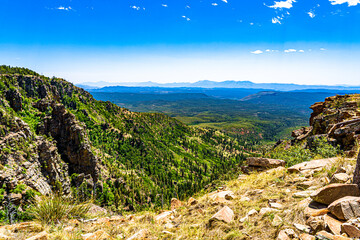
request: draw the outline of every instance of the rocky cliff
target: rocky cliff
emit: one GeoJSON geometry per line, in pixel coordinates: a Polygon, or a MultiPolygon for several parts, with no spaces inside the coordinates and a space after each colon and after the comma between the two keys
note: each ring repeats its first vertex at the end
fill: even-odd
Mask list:
{"type": "Polygon", "coordinates": [[[348,155],[353,156],[356,154],[357,148],[357,143],[360,139],[360,95],[346,95],[342,96],[338,95],[339,96],[330,97],[326,98],[324,102],[319,102],[312,105],[311,108],[313,111],[310,118],[310,126],[305,128],[300,129],[293,132],[292,135],[294,138],[293,143],[305,141],[308,148],[311,148],[314,140],[321,137],[325,137],[328,141],[330,143],[334,145],[339,145],[348,155]]]}

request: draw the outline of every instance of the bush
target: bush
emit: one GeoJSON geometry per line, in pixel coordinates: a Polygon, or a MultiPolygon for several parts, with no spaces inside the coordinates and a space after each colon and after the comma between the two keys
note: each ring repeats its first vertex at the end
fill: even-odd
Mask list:
{"type": "Polygon", "coordinates": [[[62,196],[56,195],[51,195],[49,196],[41,196],[36,198],[31,206],[31,213],[34,218],[38,220],[44,224],[53,224],[58,223],[68,218],[80,217],[84,217],[90,208],[90,202],[81,203],[77,203],[73,202],[69,199],[62,196]]]}

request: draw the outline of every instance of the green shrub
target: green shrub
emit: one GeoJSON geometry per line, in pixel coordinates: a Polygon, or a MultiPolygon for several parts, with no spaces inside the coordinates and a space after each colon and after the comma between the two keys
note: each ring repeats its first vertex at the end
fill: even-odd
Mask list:
{"type": "Polygon", "coordinates": [[[58,223],[62,221],[67,218],[80,217],[84,217],[90,208],[90,202],[80,203],[73,202],[69,199],[62,196],[56,195],[52,195],[48,196],[43,196],[37,197],[33,204],[31,206],[31,213],[34,218],[38,220],[44,224],[53,224],[58,223]]]}
{"type": "Polygon", "coordinates": [[[26,185],[24,184],[19,184],[19,186],[18,184],[14,190],[11,191],[14,193],[21,193],[26,189],[26,185]]]}

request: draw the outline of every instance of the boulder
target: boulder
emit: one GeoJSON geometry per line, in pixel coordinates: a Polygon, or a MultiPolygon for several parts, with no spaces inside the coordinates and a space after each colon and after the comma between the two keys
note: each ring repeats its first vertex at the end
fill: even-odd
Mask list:
{"type": "Polygon", "coordinates": [[[279,203],[273,202],[274,203],[269,203],[270,208],[279,209],[279,210],[284,208],[284,206],[283,205],[279,203]]]}
{"type": "Polygon", "coordinates": [[[337,200],[332,203],[328,206],[329,211],[339,219],[342,220],[348,220],[354,218],[360,217],[360,197],[355,197],[347,196],[349,197],[344,197],[337,200]]]}
{"type": "Polygon", "coordinates": [[[234,212],[227,206],[224,207],[214,215],[213,215],[209,221],[210,223],[216,221],[221,221],[226,223],[230,223],[234,218],[234,212]]]}
{"type": "Polygon", "coordinates": [[[324,217],[324,221],[327,226],[334,235],[340,235],[341,233],[341,225],[344,223],[336,219],[332,216],[328,214],[327,213],[324,217]]]}
{"type": "Polygon", "coordinates": [[[284,160],[274,159],[265,158],[257,157],[251,157],[247,158],[247,165],[250,166],[254,167],[271,168],[284,167],[286,163],[284,160]]]}
{"type": "Polygon", "coordinates": [[[352,224],[350,223],[345,223],[341,225],[341,231],[342,233],[346,233],[350,238],[360,238],[360,229],[352,224]]]}
{"type": "Polygon", "coordinates": [[[324,159],[314,160],[297,164],[289,168],[288,167],[288,172],[293,173],[297,173],[305,171],[314,170],[320,170],[327,166],[328,166],[335,162],[337,158],[327,158],[329,159],[324,159]]]}
{"type": "Polygon", "coordinates": [[[182,202],[179,200],[175,198],[172,198],[171,201],[171,210],[174,210],[182,206],[182,202]]]}
{"type": "Polygon", "coordinates": [[[328,205],[341,198],[348,196],[360,196],[360,191],[357,185],[355,184],[331,184],[327,186],[320,189],[315,192],[310,196],[314,201],[328,205]]]}
{"type": "Polygon", "coordinates": [[[344,173],[336,173],[338,174],[334,174],[330,182],[331,183],[346,183],[350,178],[350,176],[348,174],[344,173]]]}

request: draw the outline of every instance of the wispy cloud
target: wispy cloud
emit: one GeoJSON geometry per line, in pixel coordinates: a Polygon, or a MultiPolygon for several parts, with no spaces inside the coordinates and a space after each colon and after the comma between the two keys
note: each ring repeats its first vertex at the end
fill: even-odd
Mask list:
{"type": "Polygon", "coordinates": [[[274,5],[268,6],[268,7],[276,9],[282,9],[284,8],[289,9],[293,7],[293,3],[297,1],[295,0],[288,0],[284,1],[280,1],[276,2],[275,0],[274,5]]]}
{"type": "Polygon", "coordinates": [[[210,5],[214,6],[218,6],[218,4],[217,3],[213,3],[210,5]]]}
{"type": "Polygon", "coordinates": [[[145,9],[143,6],[142,8],[138,6],[137,6],[133,5],[135,6],[130,6],[130,8],[131,8],[138,11],[141,10],[145,10],[145,9]]]}
{"type": "Polygon", "coordinates": [[[272,19],[272,23],[275,24],[281,24],[281,21],[279,21],[283,18],[277,17],[273,18],[272,19]]]}
{"type": "Polygon", "coordinates": [[[341,4],[348,3],[349,8],[351,6],[355,6],[359,4],[360,4],[360,0],[330,0],[330,1],[332,5],[336,5],[341,4]]]}
{"type": "Polygon", "coordinates": [[[257,54],[255,55],[261,54],[264,52],[260,50],[257,50],[250,53],[255,54],[257,54]]]}
{"type": "Polygon", "coordinates": [[[65,7],[61,6],[55,9],[61,10],[68,11],[72,10],[71,6],[67,7],[65,7]]]}
{"type": "Polygon", "coordinates": [[[228,3],[228,1],[226,0],[221,0],[225,3],[228,3]]]}
{"type": "Polygon", "coordinates": [[[283,51],[286,53],[293,53],[298,51],[295,49],[287,49],[283,51]]]}
{"type": "Polygon", "coordinates": [[[162,4],[163,7],[168,7],[168,5],[166,4],[162,4]]]}
{"type": "Polygon", "coordinates": [[[309,11],[307,14],[311,17],[309,18],[314,18],[316,15],[313,11],[309,11]]]}

